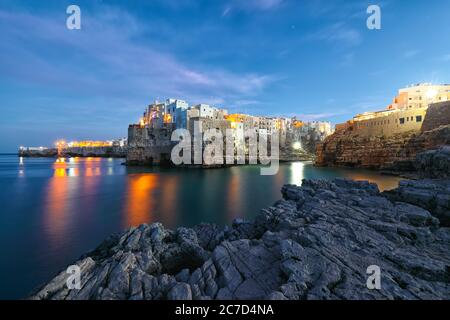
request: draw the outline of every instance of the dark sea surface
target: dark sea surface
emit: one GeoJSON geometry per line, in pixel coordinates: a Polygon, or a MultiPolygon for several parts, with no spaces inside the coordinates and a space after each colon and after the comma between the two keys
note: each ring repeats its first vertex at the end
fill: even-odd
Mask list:
{"type": "Polygon", "coordinates": [[[396,188],[399,178],[381,175],[372,171],[353,169],[316,168],[311,163],[301,162],[280,164],[280,170],[276,176],[261,176],[259,166],[241,166],[223,169],[129,168],[122,165],[124,159],[84,158],[70,158],[57,160],[52,158],[20,158],[15,155],[0,155],[0,299],[23,299],[36,287],[50,279],[59,271],[88,251],[94,248],[109,235],[143,223],[161,222],[167,227],[192,226],[201,222],[208,222],[222,225],[230,223],[235,218],[252,218],[263,208],[269,206],[282,197],[280,191],[283,184],[301,184],[303,178],[309,179],[342,177],[376,182],[381,190],[396,188]]]}

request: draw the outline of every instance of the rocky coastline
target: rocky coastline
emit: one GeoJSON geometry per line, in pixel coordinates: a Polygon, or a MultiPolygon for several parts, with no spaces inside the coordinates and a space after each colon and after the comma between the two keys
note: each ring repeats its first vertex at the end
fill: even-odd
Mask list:
{"type": "Polygon", "coordinates": [[[64,157],[98,157],[125,158],[127,153],[127,147],[110,146],[112,147],[72,147],[66,148],[59,154],[57,148],[44,148],[41,150],[29,149],[25,148],[18,151],[18,157],[46,157],[55,158],[59,156],[64,157]]]}
{"type": "Polygon", "coordinates": [[[425,178],[438,179],[450,179],[450,145],[445,145],[439,148],[418,153],[414,159],[408,160],[397,161],[390,165],[383,168],[381,172],[385,174],[395,175],[411,179],[421,179],[425,178]]]}
{"type": "Polygon", "coordinates": [[[450,124],[432,130],[419,133],[404,133],[389,137],[362,137],[356,134],[344,131],[335,133],[327,138],[323,143],[318,145],[316,165],[326,167],[326,166],[335,167],[355,167],[382,170],[403,162],[410,163],[414,161],[419,153],[438,149],[446,145],[450,145],[450,124]]]}
{"type": "Polygon", "coordinates": [[[413,174],[419,168],[415,168],[414,163],[420,153],[424,153],[430,150],[436,150],[444,146],[450,146],[450,102],[431,105],[428,109],[420,131],[411,131],[389,135],[369,135],[362,134],[352,125],[340,130],[336,130],[335,133],[327,137],[324,142],[318,145],[316,151],[316,166],[345,167],[353,167],[383,170],[399,173],[404,175],[413,174]]]}
{"type": "Polygon", "coordinates": [[[78,300],[93,299],[167,299],[171,300],[236,299],[450,299],[450,230],[445,219],[450,214],[450,181],[425,180],[401,183],[397,190],[381,193],[375,184],[341,179],[329,180],[304,180],[302,186],[286,185],[281,190],[283,197],[272,206],[261,211],[254,221],[235,220],[231,226],[221,227],[205,223],[192,228],[165,229],[160,223],[145,224],[109,238],[93,251],[83,256],[75,263],[81,268],[81,290],[67,290],[66,281],[68,275],[64,270],[31,295],[30,299],[78,300]],[[371,264],[381,268],[381,290],[371,290],[366,287],[367,269],[371,264]]]}

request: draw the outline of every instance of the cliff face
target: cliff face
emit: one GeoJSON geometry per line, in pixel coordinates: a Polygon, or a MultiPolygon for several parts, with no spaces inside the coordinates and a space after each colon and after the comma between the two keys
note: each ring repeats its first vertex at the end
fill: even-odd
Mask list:
{"type": "Polygon", "coordinates": [[[450,144],[450,125],[446,125],[432,130],[421,133],[409,133],[401,134],[390,137],[361,137],[348,131],[344,131],[336,132],[317,147],[317,154],[316,165],[321,166],[345,166],[378,169],[391,166],[396,162],[409,161],[413,161],[418,153],[428,150],[438,148],[443,145],[450,144]]]}
{"type": "Polygon", "coordinates": [[[130,125],[128,131],[128,150],[126,156],[126,161],[127,165],[142,165],[165,164],[169,163],[170,159],[171,150],[174,144],[170,141],[172,132],[170,128],[163,128],[157,129],[144,127],[140,127],[135,125],[130,125]]]}
{"type": "Polygon", "coordinates": [[[316,150],[316,165],[321,166],[346,166],[378,169],[391,166],[395,163],[400,163],[403,161],[414,161],[418,153],[437,148],[441,146],[450,144],[450,103],[446,102],[430,106],[425,117],[421,132],[416,132],[404,133],[388,137],[377,136],[371,137],[366,137],[360,136],[354,131],[350,129],[337,131],[326,139],[322,144],[319,144],[316,150]]]}
{"type": "Polygon", "coordinates": [[[302,187],[287,185],[282,188],[283,199],[266,209],[253,222],[235,221],[231,227],[222,228],[214,225],[204,224],[191,228],[179,228],[174,231],[166,229],[160,224],[142,225],[110,238],[92,252],[84,256],[76,263],[81,269],[81,290],[68,290],[66,284],[68,274],[63,271],[33,295],[32,299],[82,300],[89,299],[310,299],[450,299],[450,229],[439,227],[439,220],[433,215],[444,216],[450,207],[450,199],[441,196],[440,190],[449,190],[450,184],[435,186],[428,182],[401,185],[402,189],[384,196],[374,184],[337,179],[332,181],[304,181],[302,187]],[[367,268],[372,265],[380,266],[381,274],[381,290],[369,290],[366,285],[368,277],[367,268]],[[420,203],[422,207],[426,202],[418,200],[418,195],[432,203],[434,199],[442,199],[439,207],[432,206],[429,211],[409,203],[420,203]]]}
{"type": "Polygon", "coordinates": [[[425,118],[422,127],[422,132],[430,131],[436,128],[450,124],[450,102],[448,101],[434,104],[429,107],[425,118]]]}

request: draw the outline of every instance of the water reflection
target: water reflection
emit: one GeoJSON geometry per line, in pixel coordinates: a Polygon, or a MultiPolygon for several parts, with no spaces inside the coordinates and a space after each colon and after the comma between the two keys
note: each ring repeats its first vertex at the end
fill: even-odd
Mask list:
{"type": "Polygon", "coordinates": [[[13,298],[22,298],[35,286],[44,281],[85,252],[97,246],[99,242],[114,232],[121,232],[129,226],[136,226],[142,223],[162,222],[166,227],[192,226],[204,222],[222,225],[229,223],[235,218],[253,219],[261,209],[271,205],[281,198],[280,189],[284,183],[301,184],[302,179],[329,179],[340,177],[376,182],[382,190],[398,186],[399,178],[381,175],[373,171],[354,169],[316,168],[310,163],[282,163],[276,176],[261,176],[258,166],[239,166],[231,168],[214,170],[202,170],[150,168],[127,168],[121,165],[122,159],[79,158],[43,159],[21,159],[16,156],[0,156],[0,180],[3,184],[0,233],[3,237],[3,243],[14,243],[14,246],[0,246],[0,256],[10,256],[14,250],[13,258],[0,273],[0,283],[9,283],[9,286],[0,286],[0,297],[10,297],[11,286],[23,286],[13,298]],[[22,281],[24,272],[34,281],[22,281]],[[28,271],[17,271],[26,266],[28,271]]]}
{"type": "Polygon", "coordinates": [[[291,163],[290,168],[290,179],[289,183],[292,184],[301,185],[302,181],[304,178],[305,163],[303,162],[293,162],[295,163],[291,163]]]}
{"type": "Polygon", "coordinates": [[[159,177],[154,174],[128,174],[126,181],[125,217],[124,227],[135,226],[152,221],[152,212],[154,208],[156,199],[153,199],[152,194],[158,186],[159,177]]]}
{"type": "Polygon", "coordinates": [[[176,208],[179,181],[178,177],[174,176],[166,176],[161,184],[162,192],[161,197],[161,212],[165,213],[164,217],[161,217],[167,225],[171,225],[171,226],[176,224],[176,214],[177,206],[176,208]]]}
{"type": "Polygon", "coordinates": [[[228,213],[227,215],[229,222],[238,217],[239,213],[239,209],[241,208],[242,203],[241,194],[241,190],[242,186],[241,177],[238,171],[234,168],[232,168],[230,177],[228,181],[227,192],[227,196],[226,209],[228,213]]]}
{"type": "Polygon", "coordinates": [[[65,161],[65,158],[58,158],[53,165],[54,172],[54,176],[57,177],[64,177],[68,174],[66,172],[67,166],[67,165],[65,161]]]}
{"type": "Polygon", "coordinates": [[[65,168],[55,168],[55,176],[49,180],[45,192],[44,206],[43,209],[44,214],[43,225],[49,239],[49,243],[53,250],[56,247],[63,245],[67,239],[66,235],[69,221],[68,222],[67,215],[69,212],[68,204],[69,180],[65,179],[65,168]]]}
{"type": "Polygon", "coordinates": [[[380,191],[390,190],[398,187],[398,182],[405,179],[397,177],[389,176],[385,176],[378,174],[375,172],[354,172],[350,171],[346,173],[345,177],[349,179],[357,180],[362,181],[368,181],[372,183],[376,183],[380,191]]]}

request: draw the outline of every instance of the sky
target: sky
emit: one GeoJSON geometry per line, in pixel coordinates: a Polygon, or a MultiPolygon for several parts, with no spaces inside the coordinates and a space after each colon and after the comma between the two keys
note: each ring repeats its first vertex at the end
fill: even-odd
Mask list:
{"type": "Polygon", "coordinates": [[[342,122],[361,112],[382,109],[389,104],[399,88],[419,82],[450,83],[450,24],[448,16],[450,1],[358,0],[171,0],[126,1],[76,0],[66,1],[0,0],[0,152],[15,152],[20,145],[31,146],[52,145],[56,140],[107,139],[126,137],[129,123],[136,123],[147,105],[157,99],[175,98],[184,99],[191,104],[208,103],[236,112],[259,115],[294,116],[307,121],[320,120],[336,123],[342,122]],[[81,10],[81,30],[70,30],[66,28],[67,6],[77,4],[81,10]],[[368,7],[371,3],[381,7],[381,30],[369,30],[366,25],[368,7]]]}

